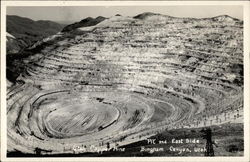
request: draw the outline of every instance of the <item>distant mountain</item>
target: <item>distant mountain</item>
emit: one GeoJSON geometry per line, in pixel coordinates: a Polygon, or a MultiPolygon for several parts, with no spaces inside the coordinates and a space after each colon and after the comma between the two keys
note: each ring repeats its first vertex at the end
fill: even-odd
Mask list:
{"type": "Polygon", "coordinates": [[[153,16],[159,16],[160,14],[149,12],[145,12],[143,13],[138,15],[133,17],[133,18],[138,19],[142,19],[142,20],[148,17],[153,16]]]}
{"type": "Polygon", "coordinates": [[[89,17],[88,17],[84,19],[79,22],[74,23],[67,26],[63,28],[62,32],[66,32],[71,31],[78,28],[84,27],[93,26],[101,22],[107,18],[100,16],[99,16],[95,18],[89,17]]]}
{"type": "Polygon", "coordinates": [[[8,41],[7,44],[7,52],[10,53],[15,53],[24,48],[30,46],[36,42],[42,39],[61,31],[64,26],[64,25],[56,23],[51,21],[43,20],[35,21],[31,19],[23,17],[21,17],[13,15],[7,15],[7,32],[12,35],[15,39],[16,40],[10,39],[13,41],[8,41]],[[14,51],[13,49],[12,47],[14,47],[14,51]]]}
{"type": "Polygon", "coordinates": [[[210,18],[215,21],[229,21],[227,22],[234,21],[240,21],[240,20],[227,15],[220,15],[218,16],[210,18]]]}
{"type": "Polygon", "coordinates": [[[200,18],[202,19],[196,18],[184,18],[186,17],[182,18],[176,17],[165,15],[160,14],[156,13],[149,12],[145,12],[143,13],[142,13],[133,17],[135,19],[139,19],[144,20],[150,17],[156,16],[161,17],[176,19],[181,19],[185,20],[183,19],[190,20],[206,20],[219,21],[236,22],[240,22],[242,21],[236,18],[234,18],[228,15],[221,15],[209,18],[200,18]]]}
{"type": "Polygon", "coordinates": [[[77,21],[71,20],[66,21],[60,20],[62,21],[55,21],[56,23],[61,24],[65,26],[67,26],[67,25],[75,23],[77,21]]]}

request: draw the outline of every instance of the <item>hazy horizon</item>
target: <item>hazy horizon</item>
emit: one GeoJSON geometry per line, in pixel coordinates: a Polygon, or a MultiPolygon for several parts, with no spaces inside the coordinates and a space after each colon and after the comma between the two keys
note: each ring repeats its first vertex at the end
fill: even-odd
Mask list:
{"type": "Polygon", "coordinates": [[[243,10],[242,6],[210,6],[186,6],[181,6],[29,6],[7,7],[7,15],[15,15],[32,19],[33,20],[47,20],[59,22],[72,22],[79,21],[87,17],[95,17],[99,16],[110,17],[119,14],[125,16],[135,16],[144,12],[151,12],[177,17],[203,18],[212,17],[222,15],[226,15],[243,20],[243,10]]]}

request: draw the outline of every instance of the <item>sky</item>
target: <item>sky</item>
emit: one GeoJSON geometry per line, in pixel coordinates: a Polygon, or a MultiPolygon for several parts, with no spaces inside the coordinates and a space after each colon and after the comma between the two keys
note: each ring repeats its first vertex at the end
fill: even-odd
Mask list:
{"type": "Polygon", "coordinates": [[[158,13],[171,16],[180,17],[184,17],[203,18],[216,16],[221,15],[227,15],[243,20],[243,10],[242,6],[232,6],[228,5],[218,6],[215,5],[211,6],[205,5],[207,6],[182,6],[29,6],[7,7],[7,15],[16,15],[33,19],[34,20],[46,20],[57,21],[57,22],[61,21],[72,22],[79,21],[87,17],[95,17],[99,16],[110,17],[119,14],[125,16],[135,16],[141,13],[146,12],[151,12],[158,13]]]}

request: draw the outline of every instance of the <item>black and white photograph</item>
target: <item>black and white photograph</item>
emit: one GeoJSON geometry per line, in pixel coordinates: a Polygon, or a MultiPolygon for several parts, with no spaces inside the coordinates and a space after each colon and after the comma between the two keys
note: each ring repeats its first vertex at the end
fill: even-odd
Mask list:
{"type": "Polygon", "coordinates": [[[156,157],[164,159],[182,157],[196,157],[205,159],[210,157],[231,158],[235,157],[242,158],[249,157],[248,133],[247,124],[249,116],[249,101],[246,97],[249,91],[246,78],[249,72],[249,53],[245,37],[247,33],[245,28],[249,29],[249,15],[245,15],[249,2],[235,3],[206,4],[198,3],[171,4],[149,3],[122,3],[109,1],[100,5],[96,2],[82,5],[60,3],[57,5],[47,2],[32,5],[19,3],[6,3],[1,16],[5,24],[1,28],[1,58],[1,153],[6,159],[59,158],[78,158],[83,159],[97,157],[101,159],[105,157],[117,158],[134,157],[135,159],[156,157]]]}

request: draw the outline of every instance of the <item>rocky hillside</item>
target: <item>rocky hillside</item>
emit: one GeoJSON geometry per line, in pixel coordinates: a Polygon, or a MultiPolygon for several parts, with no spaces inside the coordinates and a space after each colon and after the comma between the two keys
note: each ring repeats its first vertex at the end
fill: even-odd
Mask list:
{"type": "Polygon", "coordinates": [[[101,22],[107,18],[100,16],[99,16],[95,18],[89,17],[84,19],[79,22],[78,22],[68,25],[63,28],[62,32],[68,32],[74,30],[78,28],[83,27],[93,26],[101,22]]]}
{"type": "MultiPolygon", "coordinates": [[[[25,61],[33,63],[28,68],[32,76],[36,74],[31,72],[39,70],[39,77],[43,78],[40,70],[46,69],[46,80],[53,79],[73,81],[83,80],[91,83],[91,79],[97,80],[94,82],[99,82],[112,84],[115,78],[118,83],[128,82],[127,77],[132,78],[138,75],[143,75],[147,72],[149,76],[155,71],[159,71],[164,76],[179,77],[180,74],[192,77],[204,79],[214,80],[231,83],[237,85],[242,85],[243,65],[242,61],[243,57],[242,48],[243,48],[242,35],[242,22],[224,15],[209,19],[200,19],[178,18],[167,16],[154,14],[144,13],[133,18],[117,16],[107,19],[96,25],[87,27],[80,27],[70,32],[65,33],[53,40],[53,44],[47,47],[38,55],[42,58],[35,62],[30,58],[25,61]],[[108,65],[108,61],[113,66],[117,66],[122,71],[117,71],[120,77],[102,76],[98,74],[102,73],[103,66],[108,65]],[[70,67],[62,62],[59,61],[62,59],[79,62],[81,64],[74,64],[70,67]],[[129,73],[129,68],[136,69],[139,73],[135,74],[129,73]],[[93,63],[93,66],[101,66],[98,72],[98,67],[90,69],[88,63],[93,63]],[[127,59],[128,65],[122,63],[124,59],[127,59]],[[54,76],[54,70],[61,73],[54,76]],[[73,74],[82,77],[75,78],[73,74]],[[101,61],[105,65],[99,65],[101,61]],[[149,70],[145,70],[148,66],[149,70]],[[79,69],[75,71],[74,68],[79,69]],[[53,76],[49,75],[53,73],[53,76]]],[[[115,70],[112,75],[116,75],[115,70]]]]}
{"type": "Polygon", "coordinates": [[[8,41],[7,44],[7,53],[16,53],[40,40],[49,36],[55,34],[60,31],[65,26],[51,21],[46,21],[42,20],[38,21],[34,21],[28,18],[21,17],[12,15],[7,15],[7,25],[6,23],[7,28],[7,32],[15,37],[15,41],[8,41]]]}

